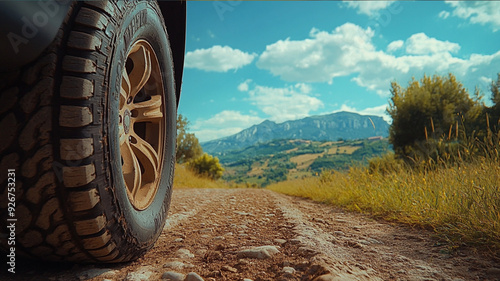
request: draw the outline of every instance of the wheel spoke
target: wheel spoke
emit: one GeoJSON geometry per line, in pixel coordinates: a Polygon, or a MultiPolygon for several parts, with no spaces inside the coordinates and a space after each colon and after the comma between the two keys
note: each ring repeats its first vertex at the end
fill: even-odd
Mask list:
{"type": "Polygon", "coordinates": [[[130,95],[131,89],[130,78],[125,68],[122,75],[122,83],[120,93],[120,110],[125,105],[130,95]]]}
{"type": "Polygon", "coordinates": [[[132,194],[132,198],[136,197],[134,196],[140,188],[142,179],[141,170],[138,160],[132,148],[128,142],[124,142],[120,149],[121,149],[121,153],[123,160],[123,167],[122,165],[123,174],[128,191],[132,194]]]}
{"type": "Polygon", "coordinates": [[[159,189],[160,175],[162,167],[163,155],[166,133],[165,118],[166,114],[165,103],[166,96],[162,76],[161,67],[155,52],[151,45],[145,40],[140,39],[132,45],[126,59],[122,76],[122,82],[119,99],[119,109],[118,134],[122,160],[122,170],[130,203],[138,210],[144,210],[152,203],[159,189]]]}
{"type": "Polygon", "coordinates": [[[147,48],[141,45],[134,53],[134,49],[129,57],[132,59],[134,65],[132,70],[130,74],[129,73],[130,80],[132,87],[130,92],[130,96],[135,97],[139,91],[143,88],[146,83],[151,75],[151,69],[152,71],[151,62],[151,56],[150,51],[146,49],[147,48]]]}
{"type": "Polygon", "coordinates": [[[134,104],[134,110],[137,112],[137,116],[134,116],[134,121],[137,122],[153,121],[154,120],[163,118],[162,107],[162,101],[161,96],[157,95],[153,96],[152,95],[150,100],[134,104]]]}
{"type": "Polygon", "coordinates": [[[144,168],[145,171],[144,176],[146,182],[151,182],[155,179],[158,172],[159,162],[159,157],[157,153],[151,145],[143,139],[138,136],[134,133],[132,137],[137,141],[131,143],[133,151],[144,168]]]}

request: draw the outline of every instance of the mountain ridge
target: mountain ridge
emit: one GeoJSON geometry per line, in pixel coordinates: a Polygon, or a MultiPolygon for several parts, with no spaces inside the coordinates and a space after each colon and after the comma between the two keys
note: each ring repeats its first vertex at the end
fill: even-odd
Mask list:
{"type": "Polygon", "coordinates": [[[346,140],[361,139],[378,136],[387,137],[389,132],[389,124],[382,117],[370,115],[362,115],[350,112],[343,111],[324,115],[311,116],[296,120],[292,120],[279,123],[270,120],[266,120],[259,124],[250,127],[230,136],[201,143],[203,150],[208,153],[215,154],[226,151],[240,149],[261,142],[265,142],[277,139],[300,139],[316,141],[334,141],[341,138],[346,140]]]}

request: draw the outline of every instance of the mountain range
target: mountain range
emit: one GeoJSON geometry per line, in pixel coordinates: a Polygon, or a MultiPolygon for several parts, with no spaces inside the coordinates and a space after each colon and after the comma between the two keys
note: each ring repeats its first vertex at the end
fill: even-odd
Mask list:
{"type": "Polygon", "coordinates": [[[236,134],[222,138],[201,143],[203,150],[210,154],[216,154],[222,152],[244,148],[252,145],[277,139],[299,139],[317,141],[335,141],[339,139],[349,140],[358,139],[363,139],[376,136],[387,137],[389,132],[389,124],[381,117],[377,116],[365,115],[349,112],[339,112],[331,114],[307,117],[299,120],[286,121],[282,123],[277,123],[267,120],[257,125],[254,125],[236,134]]]}

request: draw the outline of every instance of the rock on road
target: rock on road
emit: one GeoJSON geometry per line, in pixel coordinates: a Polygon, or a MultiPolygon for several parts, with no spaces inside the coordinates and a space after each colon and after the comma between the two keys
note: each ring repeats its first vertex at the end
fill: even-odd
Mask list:
{"type": "Polygon", "coordinates": [[[163,232],[153,249],[143,257],[133,262],[114,265],[83,265],[51,264],[30,261],[19,263],[16,275],[0,273],[0,280],[129,280],[177,280],[181,281],[200,280],[310,280],[322,281],[343,280],[500,280],[500,266],[498,262],[469,250],[450,253],[446,245],[442,245],[427,231],[375,220],[363,215],[346,212],[334,207],[261,189],[175,189],[168,220],[163,232]]]}

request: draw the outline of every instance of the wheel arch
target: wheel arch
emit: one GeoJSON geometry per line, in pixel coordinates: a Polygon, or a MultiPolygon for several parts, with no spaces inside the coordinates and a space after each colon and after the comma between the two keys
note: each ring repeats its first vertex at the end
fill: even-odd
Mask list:
{"type": "Polygon", "coordinates": [[[174,74],[176,89],[176,95],[177,105],[178,107],[181,91],[185,51],[186,25],[186,1],[162,1],[158,1],[165,23],[170,40],[174,66],[174,74]]]}

